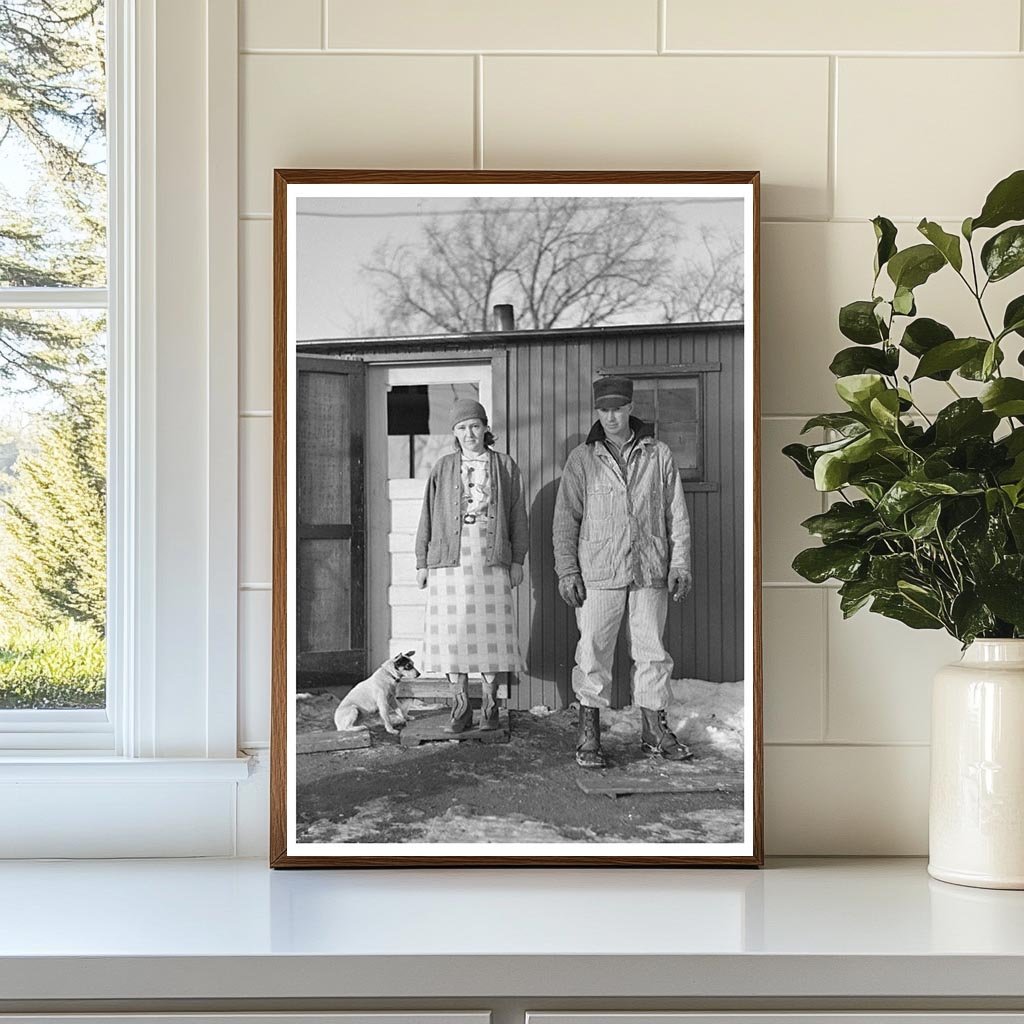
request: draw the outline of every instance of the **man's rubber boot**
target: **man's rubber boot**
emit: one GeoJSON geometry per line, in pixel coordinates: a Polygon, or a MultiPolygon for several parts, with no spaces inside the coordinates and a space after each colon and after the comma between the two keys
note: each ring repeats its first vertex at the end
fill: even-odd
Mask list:
{"type": "Polygon", "coordinates": [[[665,711],[641,708],[642,722],[641,748],[644,753],[660,756],[669,761],[686,761],[692,759],[693,755],[688,747],[678,741],[677,737],[669,730],[665,711]]]}
{"type": "Polygon", "coordinates": [[[600,740],[600,709],[596,707],[587,707],[581,705],[579,709],[576,754],[576,761],[579,766],[588,769],[600,769],[607,766],[607,761],[601,749],[600,740]]]}
{"type": "Polygon", "coordinates": [[[473,726],[473,711],[467,693],[459,691],[455,696],[455,700],[452,710],[451,722],[445,731],[452,733],[462,733],[473,726]]]}
{"type": "Polygon", "coordinates": [[[489,685],[485,679],[482,686],[482,699],[480,729],[487,731],[494,730],[499,727],[499,710],[496,697],[497,684],[489,685]]]}

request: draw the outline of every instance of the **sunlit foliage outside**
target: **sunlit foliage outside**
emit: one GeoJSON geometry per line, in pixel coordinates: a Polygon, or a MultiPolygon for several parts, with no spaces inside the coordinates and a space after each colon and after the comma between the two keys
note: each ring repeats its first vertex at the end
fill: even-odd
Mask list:
{"type": "Polygon", "coordinates": [[[4,298],[4,288],[80,288],[106,285],[106,79],[103,12],[101,0],[0,0],[0,708],[102,707],[105,701],[106,563],[106,382],[105,321],[101,310],[50,311],[22,308],[4,298]]]}

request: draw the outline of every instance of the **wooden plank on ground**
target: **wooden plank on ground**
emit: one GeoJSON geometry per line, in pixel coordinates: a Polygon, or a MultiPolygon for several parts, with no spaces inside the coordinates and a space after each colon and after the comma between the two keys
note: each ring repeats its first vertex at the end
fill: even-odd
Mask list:
{"type": "Polygon", "coordinates": [[[324,730],[306,733],[298,733],[296,737],[296,754],[365,748],[371,745],[369,730],[363,727],[350,730],[324,730]]]}
{"type": "Polygon", "coordinates": [[[743,790],[743,776],[739,774],[727,774],[711,776],[649,777],[630,778],[624,775],[603,776],[596,775],[577,778],[577,786],[587,795],[604,795],[614,799],[620,796],[651,794],[667,794],[676,793],[685,794],[723,792],[730,793],[743,790]]]}
{"type": "MultiPolygon", "coordinates": [[[[400,742],[402,746],[418,746],[422,743],[456,741],[476,741],[486,743],[505,743],[509,741],[510,733],[508,711],[500,711],[498,729],[484,730],[474,727],[461,733],[451,733],[446,731],[451,719],[450,711],[445,710],[410,717],[408,724],[400,732],[400,742]]],[[[479,722],[479,712],[475,717],[479,722]]]]}

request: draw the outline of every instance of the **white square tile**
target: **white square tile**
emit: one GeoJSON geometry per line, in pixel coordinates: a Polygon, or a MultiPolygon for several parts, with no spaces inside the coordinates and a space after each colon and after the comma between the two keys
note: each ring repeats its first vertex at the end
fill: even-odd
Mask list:
{"type": "Polygon", "coordinates": [[[932,0],[905,0],[897,5],[885,0],[864,0],[854,5],[831,3],[824,9],[818,0],[783,0],[770,4],[757,4],[744,0],[718,0],[714,3],[702,3],[691,0],[666,0],[667,47],[671,50],[722,50],[937,51],[1017,51],[1019,44],[1019,9],[1017,0],[987,0],[980,9],[975,4],[937,3],[932,0]]]}
{"type": "Polygon", "coordinates": [[[893,218],[961,221],[978,213],[989,190],[1001,178],[1020,167],[1024,145],[1024,61],[1013,59],[942,58],[843,58],[838,61],[836,216],[869,218],[880,212],[893,218]],[[903,111],[905,131],[894,137],[884,130],[888,111],[903,111]]]}
{"type": "Polygon", "coordinates": [[[879,743],[927,743],[930,735],[930,699],[932,679],[939,668],[960,658],[960,643],[942,631],[917,630],[864,609],[844,621],[838,596],[832,594],[828,604],[828,641],[827,740],[834,742],[879,743]]]}
{"type": "Polygon", "coordinates": [[[813,443],[821,440],[822,431],[814,431],[803,437],[798,434],[803,421],[796,419],[778,419],[764,418],[761,425],[762,569],[764,583],[803,582],[801,577],[791,568],[792,560],[799,551],[819,543],[799,525],[805,519],[823,511],[822,496],[814,487],[813,481],[803,476],[789,459],[781,454],[781,448],[792,442],[813,443]]]}
{"type": "Polygon", "coordinates": [[[239,575],[241,584],[269,584],[272,580],[272,421],[270,417],[251,418],[246,416],[240,423],[239,542],[240,546],[239,575]]]}
{"type": "Polygon", "coordinates": [[[243,749],[252,744],[259,745],[269,742],[270,731],[272,594],[269,590],[239,591],[239,745],[243,749]]]}
{"type": "Polygon", "coordinates": [[[658,0],[560,0],[556,5],[544,0],[518,0],[514,3],[482,3],[477,0],[446,0],[442,13],[437,6],[417,0],[330,0],[328,11],[329,45],[333,48],[480,50],[551,50],[568,49],[655,50],[657,46],[658,0]]]}
{"type": "Polygon", "coordinates": [[[244,213],[271,213],[273,169],[305,167],[390,167],[433,168],[471,167],[473,163],[473,57],[302,55],[245,55],[240,60],[241,208],[244,213]]]}
{"type": "Polygon", "coordinates": [[[277,0],[240,0],[239,15],[240,46],[246,48],[301,49],[319,49],[321,45],[321,0],[289,0],[286,5],[277,0]]]}
{"type": "Polygon", "coordinates": [[[484,165],[497,168],[760,169],[764,213],[773,216],[826,216],[829,206],[827,193],[828,63],[826,58],[597,57],[497,57],[484,59],[484,165]]]}
{"type": "Polygon", "coordinates": [[[242,412],[269,411],[272,407],[273,385],[273,320],[272,223],[268,220],[240,222],[239,231],[240,236],[239,373],[239,407],[242,412]]]}
{"type": "Polygon", "coordinates": [[[768,855],[816,856],[922,856],[928,852],[928,824],[929,748],[913,747],[768,746],[765,751],[765,845],[768,855]]]}
{"type": "Polygon", "coordinates": [[[765,742],[819,742],[822,738],[822,722],[826,636],[825,601],[829,595],[825,588],[764,588],[762,596],[763,624],[764,734],[765,742]]]}

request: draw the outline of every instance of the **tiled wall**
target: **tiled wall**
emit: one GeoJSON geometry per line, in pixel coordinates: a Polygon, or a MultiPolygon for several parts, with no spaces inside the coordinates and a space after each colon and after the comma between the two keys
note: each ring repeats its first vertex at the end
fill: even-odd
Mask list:
{"type": "MultiPolygon", "coordinates": [[[[843,623],[833,591],[803,584],[788,566],[805,539],[797,523],[822,507],[819,496],[777,454],[808,414],[835,406],[827,364],[840,343],[834,323],[840,304],[869,294],[873,235],[866,220],[880,211],[898,222],[906,238],[922,215],[955,223],[976,212],[989,185],[1024,162],[1024,82],[1020,0],[976,0],[972,3],[870,0],[847,6],[798,0],[487,0],[241,0],[240,100],[242,317],[241,426],[241,737],[251,747],[266,743],[269,693],[271,375],[271,170],[277,166],[761,169],[763,186],[763,329],[766,821],[769,853],[924,853],[926,845],[929,680],[936,668],[959,653],[955,641],[864,614],[843,623]]],[[[975,331],[971,307],[944,274],[918,291],[921,311],[975,331]]]]}

